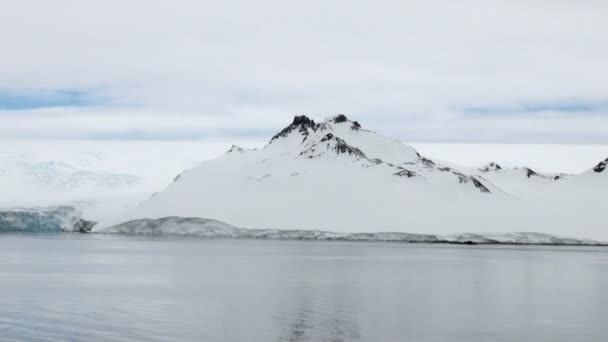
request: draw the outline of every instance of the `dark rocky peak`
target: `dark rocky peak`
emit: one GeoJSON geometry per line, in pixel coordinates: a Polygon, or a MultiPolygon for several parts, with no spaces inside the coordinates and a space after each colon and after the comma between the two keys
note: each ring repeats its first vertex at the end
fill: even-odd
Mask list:
{"type": "Polygon", "coordinates": [[[291,125],[294,126],[301,126],[316,127],[316,125],[315,121],[311,119],[304,115],[300,115],[302,116],[295,116],[291,125]]]}
{"type": "Polygon", "coordinates": [[[604,171],[608,165],[608,158],[605,159],[605,160],[601,162],[593,168],[594,171],[598,173],[600,173],[604,171]]]}
{"type": "Polygon", "coordinates": [[[343,114],[339,114],[329,119],[328,121],[335,124],[349,123],[351,125],[351,129],[354,130],[358,130],[362,127],[361,126],[357,121],[353,121],[349,120],[347,116],[343,114]]]}
{"type": "Polygon", "coordinates": [[[285,137],[291,133],[291,132],[296,131],[300,132],[305,139],[309,134],[309,129],[315,131],[318,129],[319,125],[313,120],[304,115],[299,116],[295,116],[291,124],[272,137],[271,142],[282,137],[285,137]]]}
{"type": "Polygon", "coordinates": [[[485,173],[488,172],[493,171],[502,170],[502,167],[498,164],[494,162],[490,162],[490,163],[483,167],[479,169],[480,171],[485,173]]]}
{"type": "Polygon", "coordinates": [[[337,115],[331,119],[331,123],[332,122],[337,124],[342,123],[349,121],[345,114],[339,114],[337,115]]]}
{"type": "Polygon", "coordinates": [[[538,173],[531,169],[527,167],[525,167],[523,168],[526,173],[527,178],[531,178],[533,176],[541,176],[538,173]]]}

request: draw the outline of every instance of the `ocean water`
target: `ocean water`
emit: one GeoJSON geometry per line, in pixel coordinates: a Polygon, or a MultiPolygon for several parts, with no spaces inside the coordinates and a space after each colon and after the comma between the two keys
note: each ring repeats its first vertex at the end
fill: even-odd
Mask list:
{"type": "Polygon", "coordinates": [[[608,249],[599,247],[533,247],[429,245],[421,244],[189,239],[67,234],[1,234],[0,242],[0,341],[406,341],[608,341],[608,249]]]}

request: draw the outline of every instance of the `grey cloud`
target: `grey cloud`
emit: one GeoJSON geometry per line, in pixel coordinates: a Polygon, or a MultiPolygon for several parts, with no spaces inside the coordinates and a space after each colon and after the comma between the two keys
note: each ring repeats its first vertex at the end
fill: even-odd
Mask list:
{"type": "Polygon", "coordinates": [[[0,136],[15,135],[89,136],[192,137],[204,131],[219,135],[263,131],[279,128],[295,113],[308,113],[319,117],[343,111],[397,137],[449,141],[467,139],[494,140],[518,142],[533,139],[554,142],[608,141],[595,133],[593,126],[607,115],[604,107],[593,107],[574,118],[534,115],[520,104],[542,104],[546,112],[573,112],[558,105],[581,98],[588,103],[605,103],[608,83],[608,45],[604,43],[608,30],[608,3],[601,1],[351,1],[200,1],[190,0],[162,1],[80,1],[58,0],[51,2],[24,0],[3,4],[0,14],[0,41],[4,42],[0,62],[0,89],[99,89],[105,104],[89,110],[63,109],[71,121],[48,121],[59,114],[54,110],[32,112],[28,119],[2,115],[0,126],[25,125],[16,130],[0,132],[0,136]],[[475,118],[467,117],[471,109],[508,109],[515,118],[494,118],[492,113],[478,112],[475,118]],[[516,119],[530,120],[530,126],[516,119]],[[533,135],[528,126],[537,127],[533,135]]]}

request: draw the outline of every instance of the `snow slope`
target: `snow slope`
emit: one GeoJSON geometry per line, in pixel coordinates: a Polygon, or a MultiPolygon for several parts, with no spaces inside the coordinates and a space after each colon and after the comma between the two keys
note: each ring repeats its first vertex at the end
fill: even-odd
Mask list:
{"type": "MultiPolygon", "coordinates": [[[[123,217],[123,221],[146,218],[151,219],[172,216],[213,218],[240,227],[264,229],[320,230],[339,232],[404,232],[422,234],[533,232],[587,238],[608,239],[594,205],[585,211],[590,219],[582,226],[575,220],[560,220],[568,213],[576,213],[579,208],[570,204],[571,199],[560,201],[560,196],[569,197],[566,184],[578,188],[574,181],[579,177],[566,177],[557,181],[553,175],[530,175],[528,169],[514,169],[501,172],[462,168],[423,157],[414,148],[365,129],[341,114],[318,123],[306,117],[296,117],[292,123],[273,137],[267,145],[256,151],[235,147],[219,158],[205,162],[197,167],[182,173],[168,188],[142,203],[123,217]],[[526,188],[531,178],[534,185],[529,187],[530,191],[520,190],[526,188]],[[546,202],[556,206],[548,209],[546,202]],[[555,196],[549,200],[542,196],[555,196]]],[[[591,180],[593,189],[606,188],[605,180],[591,180]]]]}

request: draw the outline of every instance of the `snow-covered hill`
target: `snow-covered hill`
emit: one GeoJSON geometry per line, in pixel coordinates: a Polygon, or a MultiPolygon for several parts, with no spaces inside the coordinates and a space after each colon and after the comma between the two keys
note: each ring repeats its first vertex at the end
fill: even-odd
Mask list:
{"type": "MultiPolygon", "coordinates": [[[[403,232],[425,234],[536,232],[585,238],[608,239],[597,211],[597,203],[585,209],[571,206],[572,197],[568,188],[580,188],[575,181],[582,176],[571,176],[542,174],[528,169],[501,169],[495,164],[473,170],[448,164],[422,156],[412,147],[370,131],[341,114],[317,123],[305,116],[295,117],[293,122],[278,133],[262,149],[252,150],[233,147],[222,157],[208,161],[179,175],[171,185],[122,217],[124,221],[134,219],[153,219],[171,216],[213,218],[240,227],[264,229],[320,230],[339,232],[403,232]],[[585,213],[590,218],[584,225],[575,224],[576,220],[564,220],[569,214],[585,213]]],[[[594,193],[584,193],[591,199],[608,187],[608,182],[603,179],[590,180],[594,193]]]]}
{"type": "Polygon", "coordinates": [[[484,178],[492,182],[511,195],[521,198],[527,198],[544,191],[551,187],[554,187],[557,182],[562,182],[571,175],[563,173],[544,173],[538,172],[528,167],[524,167],[504,168],[494,162],[492,162],[478,169],[478,170],[484,178]]]}

